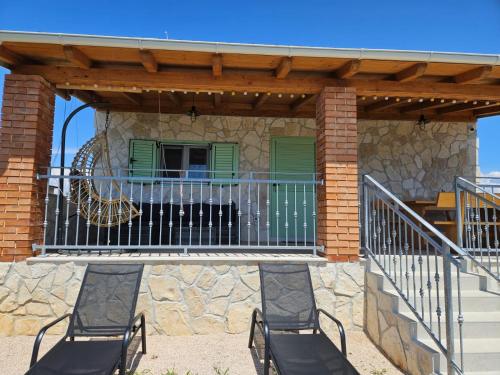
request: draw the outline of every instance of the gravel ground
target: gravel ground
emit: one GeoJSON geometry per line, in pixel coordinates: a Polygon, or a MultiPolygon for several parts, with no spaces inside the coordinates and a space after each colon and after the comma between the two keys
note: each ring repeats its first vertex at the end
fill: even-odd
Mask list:
{"type": "MultiPolygon", "coordinates": [[[[167,370],[175,369],[175,375],[250,375],[262,374],[261,366],[255,352],[247,349],[247,334],[237,335],[174,336],[147,336],[148,352],[143,357],[139,349],[132,358],[135,374],[148,375],[174,375],[167,370]]],[[[392,375],[401,374],[374,346],[363,332],[347,332],[348,358],[362,375],[392,375]]],[[[2,375],[22,375],[27,370],[34,340],[33,336],[19,336],[15,337],[0,337],[0,359],[2,375]]],[[[58,336],[46,336],[42,344],[41,355],[58,340],[58,336]]],[[[134,347],[138,346],[140,340],[134,340],[134,347]]]]}

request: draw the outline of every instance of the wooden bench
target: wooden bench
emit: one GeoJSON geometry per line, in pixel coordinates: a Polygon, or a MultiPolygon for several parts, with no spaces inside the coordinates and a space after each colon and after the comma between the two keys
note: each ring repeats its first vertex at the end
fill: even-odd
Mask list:
{"type": "MultiPolygon", "coordinates": [[[[441,220],[429,220],[432,224],[442,231],[449,239],[456,243],[457,239],[457,228],[456,217],[457,213],[456,204],[456,196],[455,192],[440,192],[437,197],[435,205],[425,207],[422,211],[422,216],[427,219],[432,214],[430,213],[440,212],[444,214],[445,218],[441,220]]],[[[481,224],[479,225],[491,224],[491,220],[487,222],[477,222],[475,221],[465,222],[464,196],[462,192],[460,199],[461,199],[461,210],[460,214],[462,223],[467,224],[481,224]]],[[[500,200],[488,194],[480,194],[481,197],[500,206],[500,200]]],[[[468,199],[470,204],[474,207],[478,206],[475,196],[469,196],[468,199]]],[[[479,200],[479,206],[483,211],[489,207],[483,202],[479,200]]],[[[490,219],[494,215],[489,215],[490,219]]]]}

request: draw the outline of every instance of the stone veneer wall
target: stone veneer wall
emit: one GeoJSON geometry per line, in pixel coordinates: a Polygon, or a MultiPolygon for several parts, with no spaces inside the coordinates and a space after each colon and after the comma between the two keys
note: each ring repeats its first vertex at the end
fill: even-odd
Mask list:
{"type": "MultiPolygon", "coordinates": [[[[198,262],[189,261],[151,264],[145,265],[138,303],[137,311],[145,311],[149,334],[183,335],[218,333],[235,333],[248,332],[251,313],[255,307],[260,307],[260,285],[257,262],[198,262]]],[[[0,335],[34,335],[45,324],[57,317],[71,311],[75,303],[85,269],[85,262],[51,263],[20,263],[0,263],[0,335]]],[[[330,311],[344,323],[346,329],[361,329],[363,322],[363,297],[364,263],[341,263],[311,262],[310,268],[318,306],[330,311]]],[[[60,334],[64,328],[64,324],[51,331],[60,334]]]]}
{"type": "Polygon", "coordinates": [[[462,176],[472,178],[476,177],[478,168],[477,154],[478,153],[476,123],[452,122],[431,122],[422,130],[412,121],[398,121],[380,120],[378,121],[359,121],[358,132],[358,137],[360,161],[360,173],[368,173],[402,199],[411,199],[434,198],[439,191],[453,191],[454,176],[462,176]]]}
{"type": "MultiPolygon", "coordinates": [[[[441,190],[450,191],[453,187],[453,180],[455,176],[475,177],[477,169],[477,134],[475,124],[460,122],[432,122],[426,125],[425,130],[420,130],[414,121],[375,120],[358,120],[358,142],[359,174],[369,173],[403,199],[432,198],[441,190]]],[[[316,136],[316,119],[275,118],[220,116],[200,116],[193,125],[186,115],[149,114],[112,112],[109,130],[110,153],[113,167],[120,168],[128,168],[128,149],[129,139],[152,139],[218,142],[237,142],[240,146],[240,171],[269,171],[270,141],[272,136],[316,136]]],[[[105,113],[97,111],[95,124],[97,132],[103,129],[105,113]]]]}

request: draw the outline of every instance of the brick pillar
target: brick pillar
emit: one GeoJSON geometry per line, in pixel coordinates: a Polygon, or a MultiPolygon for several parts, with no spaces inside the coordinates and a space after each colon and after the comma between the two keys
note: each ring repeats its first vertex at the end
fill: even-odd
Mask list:
{"type": "Polygon", "coordinates": [[[325,255],[332,261],[354,261],[358,259],[359,250],[358,183],[357,150],[357,130],[356,95],[355,88],[347,87],[325,87],[317,99],[316,110],[317,138],[317,171],[323,175],[324,185],[318,187],[318,243],[325,246],[325,255]]]}
{"type": "Polygon", "coordinates": [[[0,261],[19,261],[32,255],[32,242],[41,242],[43,233],[42,228],[46,182],[42,183],[36,179],[36,173],[47,167],[50,163],[53,130],[54,108],[54,93],[49,84],[40,76],[10,74],[5,77],[2,111],[2,120],[0,130],[0,261]]]}

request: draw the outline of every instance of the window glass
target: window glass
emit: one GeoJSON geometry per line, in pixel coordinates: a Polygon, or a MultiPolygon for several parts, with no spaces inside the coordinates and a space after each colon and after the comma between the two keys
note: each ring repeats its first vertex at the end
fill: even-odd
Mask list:
{"type": "Polygon", "coordinates": [[[208,165],[208,149],[201,147],[190,147],[188,151],[188,160],[189,158],[187,169],[189,170],[188,177],[195,178],[203,178],[207,177],[208,165]]]}
{"type": "Polygon", "coordinates": [[[176,146],[162,145],[162,152],[161,169],[168,170],[163,172],[163,175],[166,177],[176,178],[180,177],[180,172],[183,168],[183,147],[176,146]]]}

